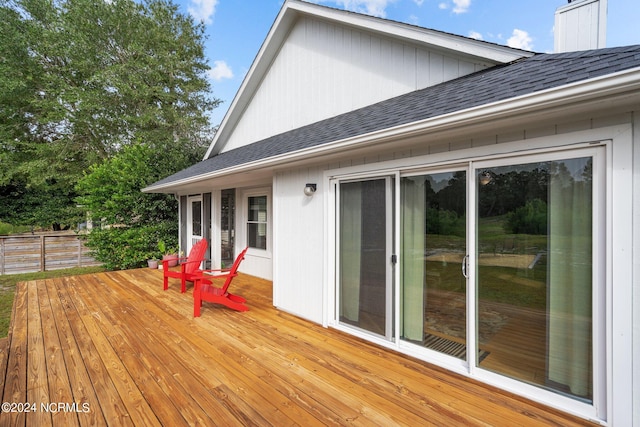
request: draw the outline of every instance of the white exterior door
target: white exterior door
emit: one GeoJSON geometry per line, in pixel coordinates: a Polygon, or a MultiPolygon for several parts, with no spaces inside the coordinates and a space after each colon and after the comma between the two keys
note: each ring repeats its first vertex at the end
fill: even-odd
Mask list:
{"type": "Polygon", "coordinates": [[[204,229],[203,224],[203,204],[201,196],[196,196],[194,197],[189,197],[187,203],[187,254],[189,253],[194,245],[203,238],[204,229]]]}

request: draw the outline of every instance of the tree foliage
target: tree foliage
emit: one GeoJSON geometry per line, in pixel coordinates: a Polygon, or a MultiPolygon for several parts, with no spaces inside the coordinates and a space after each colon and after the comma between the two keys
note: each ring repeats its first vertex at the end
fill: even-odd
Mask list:
{"type": "Polygon", "coordinates": [[[93,249],[96,259],[104,263],[107,268],[120,269],[142,266],[147,259],[159,256],[158,243],[162,240],[172,246],[177,246],[178,209],[177,202],[171,195],[142,193],[140,189],[164,177],[168,170],[181,169],[196,160],[182,154],[179,147],[163,150],[156,150],[149,144],[140,144],[128,146],[112,158],[98,165],[93,165],[77,185],[77,191],[83,195],[77,198],[77,202],[90,212],[93,218],[103,220],[109,227],[94,229],[87,237],[89,247],[93,249]]]}
{"type": "Polygon", "coordinates": [[[190,17],[178,12],[177,6],[166,0],[147,0],[139,3],[131,0],[96,1],[86,0],[0,0],[0,101],[0,191],[14,220],[24,223],[40,224],[76,221],[80,214],[75,208],[75,185],[90,165],[104,162],[125,147],[141,141],[158,150],[179,146],[188,158],[201,151],[210,130],[207,112],[220,102],[210,97],[210,86],[204,75],[208,68],[203,52],[204,28],[190,17]],[[55,201],[56,210],[37,201],[55,201]],[[46,213],[55,213],[53,220],[46,213]]]}

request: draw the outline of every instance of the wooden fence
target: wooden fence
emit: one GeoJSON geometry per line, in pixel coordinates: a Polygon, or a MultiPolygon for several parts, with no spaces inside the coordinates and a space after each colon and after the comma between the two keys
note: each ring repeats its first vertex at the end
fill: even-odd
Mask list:
{"type": "Polygon", "coordinates": [[[74,267],[98,266],[102,265],[90,256],[89,250],[84,244],[83,240],[74,234],[45,234],[43,235],[26,235],[0,236],[0,274],[13,274],[44,271],[64,269],[74,267]]]}

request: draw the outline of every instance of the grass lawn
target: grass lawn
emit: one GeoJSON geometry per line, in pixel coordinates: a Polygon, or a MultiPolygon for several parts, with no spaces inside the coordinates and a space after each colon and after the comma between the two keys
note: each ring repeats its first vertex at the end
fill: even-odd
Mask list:
{"type": "Polygon", "coordinates": [[[81,268],[75,268],[51,271],[31,273],[7,275],[0,275],[0,338],[7,337],[10,322],[16,284],[19,282],[56,277],[72,276],[97,272],[106,270],[102,267],[85,267],[81,268]]]}

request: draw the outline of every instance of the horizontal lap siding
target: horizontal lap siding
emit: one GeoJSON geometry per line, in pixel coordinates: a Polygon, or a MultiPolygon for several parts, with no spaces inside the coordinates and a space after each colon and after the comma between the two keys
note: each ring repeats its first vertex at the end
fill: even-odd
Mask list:
{"type": "Polygon", "coordinates": [[[101,264],[91,257],[89,248],[86,247],[81,239],[74,235],[66,235],[64,236],[36,236],[0,237],[0,274],[13,274],[62,269],[74,267],[99,266],[101,264]]]}

